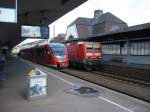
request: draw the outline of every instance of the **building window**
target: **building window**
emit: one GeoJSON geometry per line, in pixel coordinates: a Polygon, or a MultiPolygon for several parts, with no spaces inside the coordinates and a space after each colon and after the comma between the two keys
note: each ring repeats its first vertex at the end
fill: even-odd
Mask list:
{"type": "Polygon", "coordinates": [[[144,41],[144,55],[150,55],[150,41],[146,41],[145,43],[144,41]]]}
{"type": "Polygon", "coordinates": [[[102,52],[103,54],[116,55],[120,55],[120,45],[115,43],[116,44],[102,44],[102,52]]]}
{"type": "MultiPolygon", "coordinates": [[[[131,41],[129,48],[130,48],[129,51],[130,55],[136,56],[149,55],[150,55],[150,40],[147,40],[143,41],[131,41]]],[[[123,42],[125,43],[110,43],[112,44],[108,43],[102,44],[102,52],[103,54],[116,55],[127,55],[127,43],[123,42]]]]}
{"type": "Polygon", "coordinates": [[[131,51],[130,49],[131,55],[150,55],[150,41],[135,41],[131,42],[131,51]]]}
{"type": "Polygon", "coordinates": [[[137,42],[134,42],[133,45],[133,55],[137,55],[138,53],[138,51],[137,42]]]}
{"type": "Polygon", "coordinates": [[[66,35],[65,39],[68,40],[69,37],[72,36],[75,38],[79,38],[77,30],[76,25],[73,25],[69,27],[68,26],[66,35]]]}
{"type": "Polygon", "coordinates": [[[144,52],[145,47],[144,46],[144,42],[141,42],[141,55],[142,55],[146,54],[144,52]]]}
{"type": "Polygon", "coordinates": [[[123,55],[127,55],[127,43],[121,43],[121,54],[123,55]]]}

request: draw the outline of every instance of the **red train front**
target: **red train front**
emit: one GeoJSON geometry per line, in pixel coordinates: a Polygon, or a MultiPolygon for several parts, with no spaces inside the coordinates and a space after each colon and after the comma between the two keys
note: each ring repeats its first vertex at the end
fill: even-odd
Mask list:
{"type": "Polygon", "coordinates": [[[68,52],[69,57],[69,61],[71,65],[80,67],[81,68],[89,69],[93,69],[99,64],[100,60],[102,57],[101,50],[101,46],[100,42],[70,42],[72,43],[68,43],[66,44],[68,52]]]}
{"type": "Polygon", "coordinates": [[[43,45],[30,48],[26,49],[20,51],[19,55],[26,59],[42,64],[54,67],[62,68],[66,68],[68,65],[68,54],[66,48],[63,44],[59,43],[49,43],[51,44],[47,44],[43,45]]]}

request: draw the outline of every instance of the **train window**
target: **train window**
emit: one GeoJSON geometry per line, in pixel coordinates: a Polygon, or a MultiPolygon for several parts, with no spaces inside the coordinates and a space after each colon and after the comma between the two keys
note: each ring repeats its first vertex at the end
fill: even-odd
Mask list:
{"type": "Polygon", "coordinates": [[[48,54],[48,53],[47,49],[43,48],[43,54],[44,56],[48,54]]]}
{"type": "Polygon", "coordinates": [[[85,48],[88,50],[93,50],[93,48],[89,47],[85,48]]]}
{"type": "Polygon", "coordinates": [[[43,56],[43,52],[42,54],[43,50],[41,48],[37,48],[36,51],[36,55],[39,57],[43,56]]]}
{"type": "Polygon", "coordinates": [[[94,50],[100,50],[100,46],[101,48],[100,43],[93,43],[93,46],[94,50]]]}
{"type": "Polygon", "coordinates": [[[92,42],[86,42],[86,49],[88,50],[92,50],[93,49],[93,45],[92,42]]]}
{"type": "Polygon", "coordinates": [[[40,56],[44,56],[44,49],[43,48],[39,48],[39,52],[40,56]]]}
{"type": "Polygon", "coordinates": [[[51,45],[50,47],[52,51],[55,56],[62,56],[66,55],[66,50],[65,46],[61,45],[51,45]]]}
{"type": "Polygon", "coordinates": [[[39,51],[40,50],[36,49],[36,54],[37,58],[39,55],[39,51]]]}
{"type": "Polygon", "coordinates": [[[33,56],[36,56],[36,49],[33,49],[33,56]]]}
{"type": "Polygon", "coordinates": [[[150,41],[134,41],[136,42],[131,42],[131,50],[130,51],[131,55],[150,55],[150,41]]]}
{"type": "Polygon", "coordinates": [[[54,48],[53,51],[54,54],[59,56],[67,54],[66,53],[66,52],[65,48],[54,48]]]}
{"type": "Polygon", "coordinates": [[[94,50],[100,50],[100,48],[94,48],[94,50]]]}

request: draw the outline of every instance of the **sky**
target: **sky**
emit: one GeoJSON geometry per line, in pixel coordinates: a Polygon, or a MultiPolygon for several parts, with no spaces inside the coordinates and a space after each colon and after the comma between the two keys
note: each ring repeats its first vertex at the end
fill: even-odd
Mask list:
{"type": "Polygon", "coordinates": [[[150,22],[150,0],[88,0],[88,1],[84,3],[78,7],[57,20],[53,23],[49,25],[50,29],[50,38],[53,38],[55,34],[56,37],[59,33],[66,33],[67,26],[76,19],[76,18],[81,17],[93,18],[94,14],[94,10],[98,9],[103,10],[104,13],[109,12],[110,12],[124,21],[130,26],[137,25],[137,24],[141,24],[145,23],[150,22]],[[55,28],[55,32],[54,34],[54,30],[55,28]]]}
{"type": "MultiPolygon", "coordinates": [[[[71,23],[76,19],[79,17],[83,17],[92,18],[94,17],[94,10],[101,9],[99,10],[103,10],[104,13],[109,12],[110,12],[124,21],[130,26],[146,23],[150,22],[150,0],[88,0],[88,1],[84,3],[78,7],[66,14],[51,24],[49,25],[50,33],[50,40],[54,37],[54,33],[56,37],[59,33],[66,33],[67,26],[71,23]],[[54,30],[55,28],[55,33],[53,32],[54,30]]],[[[28,40],[23,43],[30,42],[28,40]]],[[[30,40],[33,41],[35,40],[30,40]]]]}

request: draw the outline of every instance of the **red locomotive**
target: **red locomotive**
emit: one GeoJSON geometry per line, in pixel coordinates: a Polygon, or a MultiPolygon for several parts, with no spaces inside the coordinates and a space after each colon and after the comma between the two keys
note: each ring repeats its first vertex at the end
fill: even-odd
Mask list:
{"type": "Polygon", "coordinates": [[[65,46],[63,45],[65,44],[57,43],[49,43],[51,44],[47,44],[34,47],[25,49],[20,51],[19,54],[22,57],[31,61],[46,65],[54,67],[62,68],[66,68],[68,65],[68,54],[65,46]]]}
{"type": "Polygon", "coordinates": [[[78,66],[78,67],[87,69],[88,70],[94,69],[99,63],[101,58],[102,58],[101,47],[101,46],[100,42],[70,42],[72,43],[68,43],[66,44],[68,52],[69,60],[70,64],[74,66],[78,66]]]}

